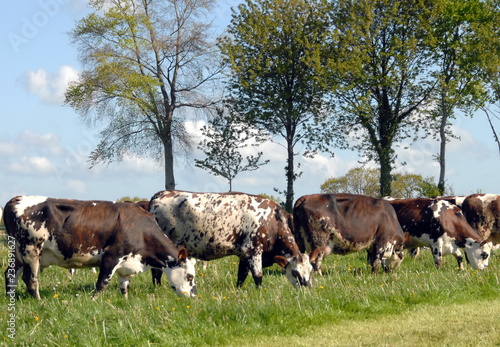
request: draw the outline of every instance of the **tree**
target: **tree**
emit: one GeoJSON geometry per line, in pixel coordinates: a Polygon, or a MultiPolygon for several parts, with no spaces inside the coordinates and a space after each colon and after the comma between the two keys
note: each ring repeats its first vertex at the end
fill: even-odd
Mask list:
{"type": "Polygon", "coordinates": [[[229,35],[219,42],[220,49],[230,69],[229,92],[228,102],[248,125],[265,131],[272,137],[278,136],[284,138],[287,153],[285,203],[286,210],[291,211],[294,201],[294,182],[299,174],[295,169],[295,146],[299,143],[306,143],[306,154],[310,154],[315,149],[326,149],[331,138],[325,135],[331,128],[325,124],[326,118],[323,99],[326,88],[317,77],[318,57],[323,56],[324,42],[327,32],[328,23],[322,1],[288,0],[249,0],[238,6],[237,11],[233,11],[232,19],[227,31],[229,35]]]}
{"type": "Polygon", "coordinates": [[[435,86],[432,76],[432,56],[424,44],[429,30],[428,14],[433,1],[407,0],[403,1],[383,0],[338,0],[332,2],[333,27],[331,36],[327,43],[331,49],[326,78],[332,89],[334,105],[334,113],[333,120],[337,131],[338,145],[342,148],[354,149],[363,154],[367,160],[375,160],[380,166],[380,196],[391,195],[392,170],[396,157],[394,149],[395,143],[408,137],[414,138],[421,125],[421,115],[418,111],[426,107],[435,86]]]}
{"type": "Polygon", "coordinates": [[[344,176],[337,178],[331,178],[325,181],[320,187],[323,193],[345,193],[358,194],[376,197],[379,196],[379,192],[380,188],[379,183],[380,171],[377,169],[367,169],[362,167],[358,167],[349,170],[344,176]]]}
{"type": "Polygon", "coordinates": [[[221,176],[228,180],[229,186],[229,191],[232,191],[232,181],[241,172],[257,170],[263,165],[267,164],[270,160],[260,161],[263,152],[259,152],[255,155],[250,155],[246,156],[246,163],[243,164],[243,157],[240,151],[248,146],[251,139],[256,140],[257,144],[251,144],[251,146],[256,146],[260,140],[259,136],[249,128],[234,122],[230,115],[224,115],[221,110],[218,116],[212,119],[209,125],[202,128],[202,132],[205,138],[199,145],[199,148],[203,150],[206,158],[202,160],[195,159],[196,166],[207,170],[217,176],[221,176]]]}
{"type": "Polygon", "coordinates": [[[66,93],[66,104],[76,109],[89,124],[103,122],[104,127],[100,134],[100,141],[90,158],[92,164],[120,160],[127,152],[134,152],[139,155],[149,155],[161,162],[163,158],[165,169],[165,189],[175,189],[174,166],[174,143],[181,148],[189,148],[190,141],[183,126],[182,110],[188,108],[205,109],[215,102],[204,95],[204,89],[213,82],[221,69],[215,58],[215,45],[211,43],[209,33],[210,25],[203,17],[212,7],[216,0],[139,0],[95,0],[90,2],[96,11],[79,21],[71,34],[73,42],[77,45],[84,68],[78,81],[70,86],[66,93]]]}
{"type": "Polygon", "coordinates": [[[437,125],[440,143],[440,148],[438,159],[440,166],[438,185],[440,196],[445,192],[446,144],[452,134],[450,130],[450,119],[454,118],[454,109],[458,108],[470,115],[479,108],[483,108],[488,101],[487,85],[493,71],[499,71],[498,61],[500,37],[490,33],[497,31],[499,16],[498,8],[495,10],[491,1],[473,0],[445,0],[436,2],[435,11],[431,21],[432,29],[429,36],[429,42],[438,70],[434,73],[437,81],[437,107],[432,114],[439,121],[430,123],[437,125]]]}
{"type": "MultiPolygon", "coordinates": [[[[379,184],[380,170],[376,169],[368,169],[361,167],[357,167],[349,170],[344,176],[337,178],[330,178],[323,183],[320,187],[322,193],[341,193],[360,194],[375,197],[381,197],[379,184]]],[[[398,173],[393,175],[394,180],[391,183],[392,197],[397,198],[401,198],[432,197],[440,194],[436,184],[434,184],[434,177],[430,177],[424,178],[420,175],[407,173],[398,173]]],[[[449,195],[453,195],[452,189],[448,186],[445,191],[449,195]]]]}
{"type": "Polygon", "coordinates": [[[124,196],[115,201],[120,202],[134,202],[145,201],[149,201],[149,198],[141,198],[137,196],[132,197],[128,196],[124,196]]]}
{"type": "Polygon", "coordinates": [[[433,196],[437,194],[427,195],[420,195],[425,190],[423,186],[427,187],[429,185],[423,182],[429,181],[424,179],[421,175],[413,174],[407,174],[409,173],[401,174],[398,173],[393,175],[394,179],[391,185],[392,197],[399,198],[412,198],[426,196],[433,196]]]}

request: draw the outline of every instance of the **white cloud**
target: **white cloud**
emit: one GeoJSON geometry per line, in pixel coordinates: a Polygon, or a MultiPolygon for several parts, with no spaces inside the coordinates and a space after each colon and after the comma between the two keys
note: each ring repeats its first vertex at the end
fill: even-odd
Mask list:
{"type": "Polygon", "coordinates": [[[31,150],[35,150],[38,152],[47,153],[51,155],[58,156],[63,154],[63,149],[59,143],[60,139],[58,135],[51,133],[40,134],[34,131],[28,130],[24,130],[19,137],[20,143],[30,147],[31,150]]]}
{"type": "Polygon", "coordinates": [[[121,165],[127,170],[143,174],[147,174],[149,172],[158,172],[161,168],[159,163],[150,158],[142,158],[135,155],[129,154],[124,156],[121,165]]]}
{"type": "Polygon", "coordinates": [[[39,156],[22,156],[18,160],[7,165],[7,170],[13,173],[22,174],[45,174],[54,172],[54,166],[48,158],[39,156]]]}
{"type": "Polygon", "coordinates": [[[59,68],[57,73],[51,73],[42,68],[35,71],[29,71],[25,73],[22,80],[24,86],[28,92],[37,95],[42,102],[52,104],[62,104],[64,101],[64,94],[70,82],[78,79],[78,72],[71,66],[64,65],[59,68]]]}
{"type": "Polygon", "coordinates": [[[80,180],[69,180],[67,183],[67,187],[74,192],[78,194],[82,194],[86,193],[86,183],[80,180]]]}
{"type": "Polygon", "coordinates": [[[21,150],[21,147],[17,144],[11,143],[7,141],[0,141],[0,155],[5,156],[10,156],[19,154],[21,150]]]}

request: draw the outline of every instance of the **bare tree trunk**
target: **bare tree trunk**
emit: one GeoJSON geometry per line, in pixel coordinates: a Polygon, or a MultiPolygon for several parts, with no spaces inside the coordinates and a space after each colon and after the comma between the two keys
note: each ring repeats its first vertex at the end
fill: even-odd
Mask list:
{"type": "Polygon", "coordinates": [[[287,139],[287,154],[288,154],[286,171],[287,183],[286,197],[285,208],[286,211],[291,213],[293,209],[294,199],[294,181],[295,177],[294,172],[294,152],[293,145],[291,139],[287,139]]]}
{"type": "MultiPolygon", "coordinates": [[[[446,145],[447,141],[446,130],[447,124],[453,109],[446,99],[446,95],[443,91],[441,95],[440,116],[441,120],[439,133],[440,137],[440,151],[438,160],[440,167],[440,171],[438,183],[437,185],[440,195],[444,195],[445,191],[445,185],[446,163],[446,145]]],[[[449,78],[446,81],[447,85],[449,82],[449,78]]]]}
{"type": "Polygon", "coordinates": [[[164,152],[164,159],[165,181],[165,190],[175,190],[174,165],[173,146],[171,137],[166,135],[166,138],[163,138],[164,152]]]}
{"type": "Polygon", "coordinates": [[[391,152],[390,147],[386,148],[383,148],[380,154],[380,191],[381,197],[388,196],[392,195],[391,184],[392,180],[391,169],[392,171],[391,162],[391,152]]]}
{"type": "Polygon", "coordinates": [[[440,149],[439,158],[440,171],[438,183],[437,185],[440,195],[444,195],[445,185],[445,181],[446,159],[445,160],[446,153],[446,127],[449,114],[443,100],[442,102],[440,131],[440,149]]]}

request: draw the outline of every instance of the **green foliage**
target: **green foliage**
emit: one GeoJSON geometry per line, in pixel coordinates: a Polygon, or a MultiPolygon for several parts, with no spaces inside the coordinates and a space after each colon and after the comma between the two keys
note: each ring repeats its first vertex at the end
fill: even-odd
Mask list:
{"type": "Polygon", "coordinates": [[[333,28],[330,39],[331,52],[328,62],[330,69],[325,77],[330,81],[335,104],[335,127],[339,146],[357,150],[369,160],[374,160],[380,164],[381,173],[380,182],[381,195],[391,195],[391,172],[395,157],[393,146],[395,142],[414,135],[422,124],[419,120],[416,111],[427,104],[434,85],[431,78],[432,68],[432,60],[429,50],[424,49],[424,42],[429,28],[426,16],[431,8],[431,2],[415,0],[409,1],[359,1],[340,0],[332,2],[333,28]]]}
{"type": "Polygon", "coordinates": [[[444,194],[446,144],[450,138],[455,137],[450,129],[451,125],[450,119],[454,118],[454,112],[456,108],[463,110],[465,114],[471,115],[477,110],[484,107],[491,99],[492,94],[490,81],[500,68],[498,57],[500,53],[500,37],[491,36],[491,32],[497,30],[500,12],[494,9],[491,1],[471,0],[442,0],[436,2],[434,14],[431,20],[431,29],[428,36],[428,43],[432,52],[437,68],[433,75],[437,83],[435,96],[436,106],[430,113],[434,119],[430,121],[429,131],[434,132],[435,137],[439,136],[441,144],[438,159],[441,170],[438,185],[440,195],[444,194]]]}
{"type": "Polygon", "coordinates": [[[219,41],[219,46],[230,71],[228,104],[250,125],[261,129],[273,136],[280,136],[286,141],[287,163],[285,168],[287,183],[285,204],[290,211],[294,200],[293,182],[298,177],[294,163],[294,146],[300,142],[305,143],[309,150],[320,149],[327,149],[330,139],[326,134],[330,128],[326,123],[327,119],[324,107],[325,86],[318,77],[317,69],[321,67],[325,37],[328,25],[323,1],[285,0],[249,0],[238,6],[238,11],[234,11],[232,19],[227,31],[229,35],[219,41]]]}
{"type": "Polygon", "coordinates": [[[136,196],[132,198],[128,196],[126,196],[117,200],[117,202],[134,202],[143,201],[147,201],[150,199],[142,198],[136,196]]]}
{"type": "Polygon", "coordinates": [[[255,141],[250,146],[256,146],[262,141],[257,133],[243,124],[235,122],[234,118],[230,115],[224,115],[221,111],[219,115],[211,120],[209,125],[202,128],[202,133],[205,138],[199,145],[199,148],[203,150],[206,158],[202,160],[195,159],[196,166],[207,170],[215,175],[224,177],[229,182],[229,191],[232,191],[232,182],[239,173],[247,171],[253,171],[258,169],[269,162],[270,160],[260,161],[263,152],[259,152],[255,155],[247,155],[243,164],[243,156],[240,151],[249,146],[250,141],[255,141]]]}
{"type": "MultiPolygon", "coordinates": [[[[330,255],[323,263],[323,276],[315,276],[312,288],[294,289],[276,265],[264,270],[263,288],[257,289],[249,277],[242,288],[236,288],[237,257],[229,257],[210,262],[207,271],[201,271],[201,262],[197,272],[198,298],[177,298],[166,283],[160,287],[153,287],[149,272],[132,278],[128,301],[121,296],[116,277],[112,278],[109,288],[95,301],[90,298],[98,275],[83,269],[71,277],[66,269],[50,267],[41,274],[41,300],[37,301],[26,294],[24,283],[20,283],[17,289],[21,296],[15,301],[16,325],[16,343],[20,345],[64,345],[77,346],[128,345],[202,346],[311,345],[319,336],[340,335],[330,341],[336,345],[357,345],[359,341],[366,341],[366,345],[387,346],[387,337],[397,331],[406,342],[421,339],[421,331],[429,332],[430,323],[440,334],[425,334],[427,345],[479,345],[479,335],[483,344],[490,345],[500,342],[498,329],[487,329],[496,326],[500,294],[500,254],[493,254],[488,269],[480,272],[474,270],[458,271],[453,256],[445,256],[442,270],[436,270],[430,251],[423,251],[418,259],[405,258],[396,274],[371,275],[365,252],[344,256],[330,255]],[[470,315],[457,310],[456,305],[471,306],[471,311],[481,315],[481,326],[488,334],[480,334],[476,326],[470,324],[470,315]],[[451,328],[448,324],[458,325],[462,329],[474,328],[474,334],[460,334],[449,336],[443,332],[451,328]],[[386,324],[400,327],[408,325],[409,331],[403,332],[399,329],[380,329],[374,336],[373,327],[386,324]],[[430,311],[432,321],[419,319],[430,311]],[[356,334],[345,334],[340,331],[353,328],[356,334]]],[[[0,319],[6,323],[10,313],[7,309],[8,300],[3,294],[0,298],[0,319]]],[[[2,269],[7,267],[6,248],[2,241],[1,255],[2,269]]],[[[4,324],[1,338],[6,343],[10,342],[4,324]]]]}
{"type": "Polygon", "coordinates": [[[323,183],[320,187],[323,193],[343,193],[360,194],[374,197],[379,196],[379,180],[380,174],[378,169],[366,169],[361,167],[351,169],[343,176],[339,178],[330,178],[323,183]]]}
{"type": "MultiPolygon", "coordinates": [[[[165,189],[176,188],[173,170],[174,142],[181,149],[189,149],[190,141],[183,124],[184,114],[178,111],[187,108],[206,109],[214,103],[213,96],[208,94],[204,88],[213,82],[221,67],[216,60],[214,44],[210,39],[210,20],[202,16],[213,8],[214,0],[197,0],[193,1],[177,0],[134,2],[136,1],[96,0],[91,3],[95,11],[77,22],[71,36],[78,49],[84,68],[78,81],[70,85],[66,93],[65,103],[73,108],[91,125],[97,123],[102,130],[99,135],[100,141],[90,156],[92,165],[101,162],[109,162],[122,159],[125,154],[134,153],[138,155],[150,156],[159,161],[165,161],[165,189]]],[[[210,90],[215,90],[212,84],[210,90]]]]}
{"type": "MultiPolygon", "coordinates": [[[[351,169],[344,176],[337,178],[328,178],[320,187],[322,193],[343,193],[360,194],[375,197],[380,197],[380,188],[379,183],[380,171],[377,169],[367,169],[361,167],[351,169]]],[[[431,197],[440,195],[437,185],[433,183],[434,177],[423,178],[421,175],[405,173],[392,175],[394,179],[391,183],[392,197],[397,198],[431,197]]],[[[453,193],[450,187],[446,189],[446,195],[452,195],[453,193]]]]}

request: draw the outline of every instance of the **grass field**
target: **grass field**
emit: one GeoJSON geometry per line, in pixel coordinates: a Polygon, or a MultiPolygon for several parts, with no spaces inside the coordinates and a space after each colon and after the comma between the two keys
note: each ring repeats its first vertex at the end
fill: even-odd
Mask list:
{"type": "MultiPolygon", "coordinates": [[[[95,301],[90,300],[97,276],[87,269],[80,270],[72,278],[67,270],[55,267],[48,268],[41,275],[41,302],[29,297],[22,282],[18,286],[19,298],[11,304],[9,298],[0,295],[1,344],[64,346],[136,345],[141,346],[429,346],[500,346],[500,251],[493,254],[489,268],[481,272],[473,270],[458,271],[453,256],[446,256],[444,267],[438,272],[434,267],[430,253],[423,251],[418,259],[406,258],[396,274],[371,275],[364,252],[346,256],[330,255],[323,264],[324,277],[315,276],[312,288],[294,289],[277,266],[266,269],[262,289],[256,289],[250,276],[242,289],[235,288],[238,258],[230,257],[210,262],[207,271],[201,271],[201,262],[197,275],[198,297],[190,299],[177,297],[166,283],[160,287],[153,287],[150,273],[140,274],[132,279],[128,301],[121,296],[116,277],[105,292],[95,301]],[[15,341],[10,337],[12,330],[7,330],[11,312],[15,314],[15,341]]],[[[4,271],[7,266],[7,249],[3,241],[0,250],[0,263],[4,271]]],[[[4,289],[5,281],[2,273],[0,284],[4,289]]]]}

